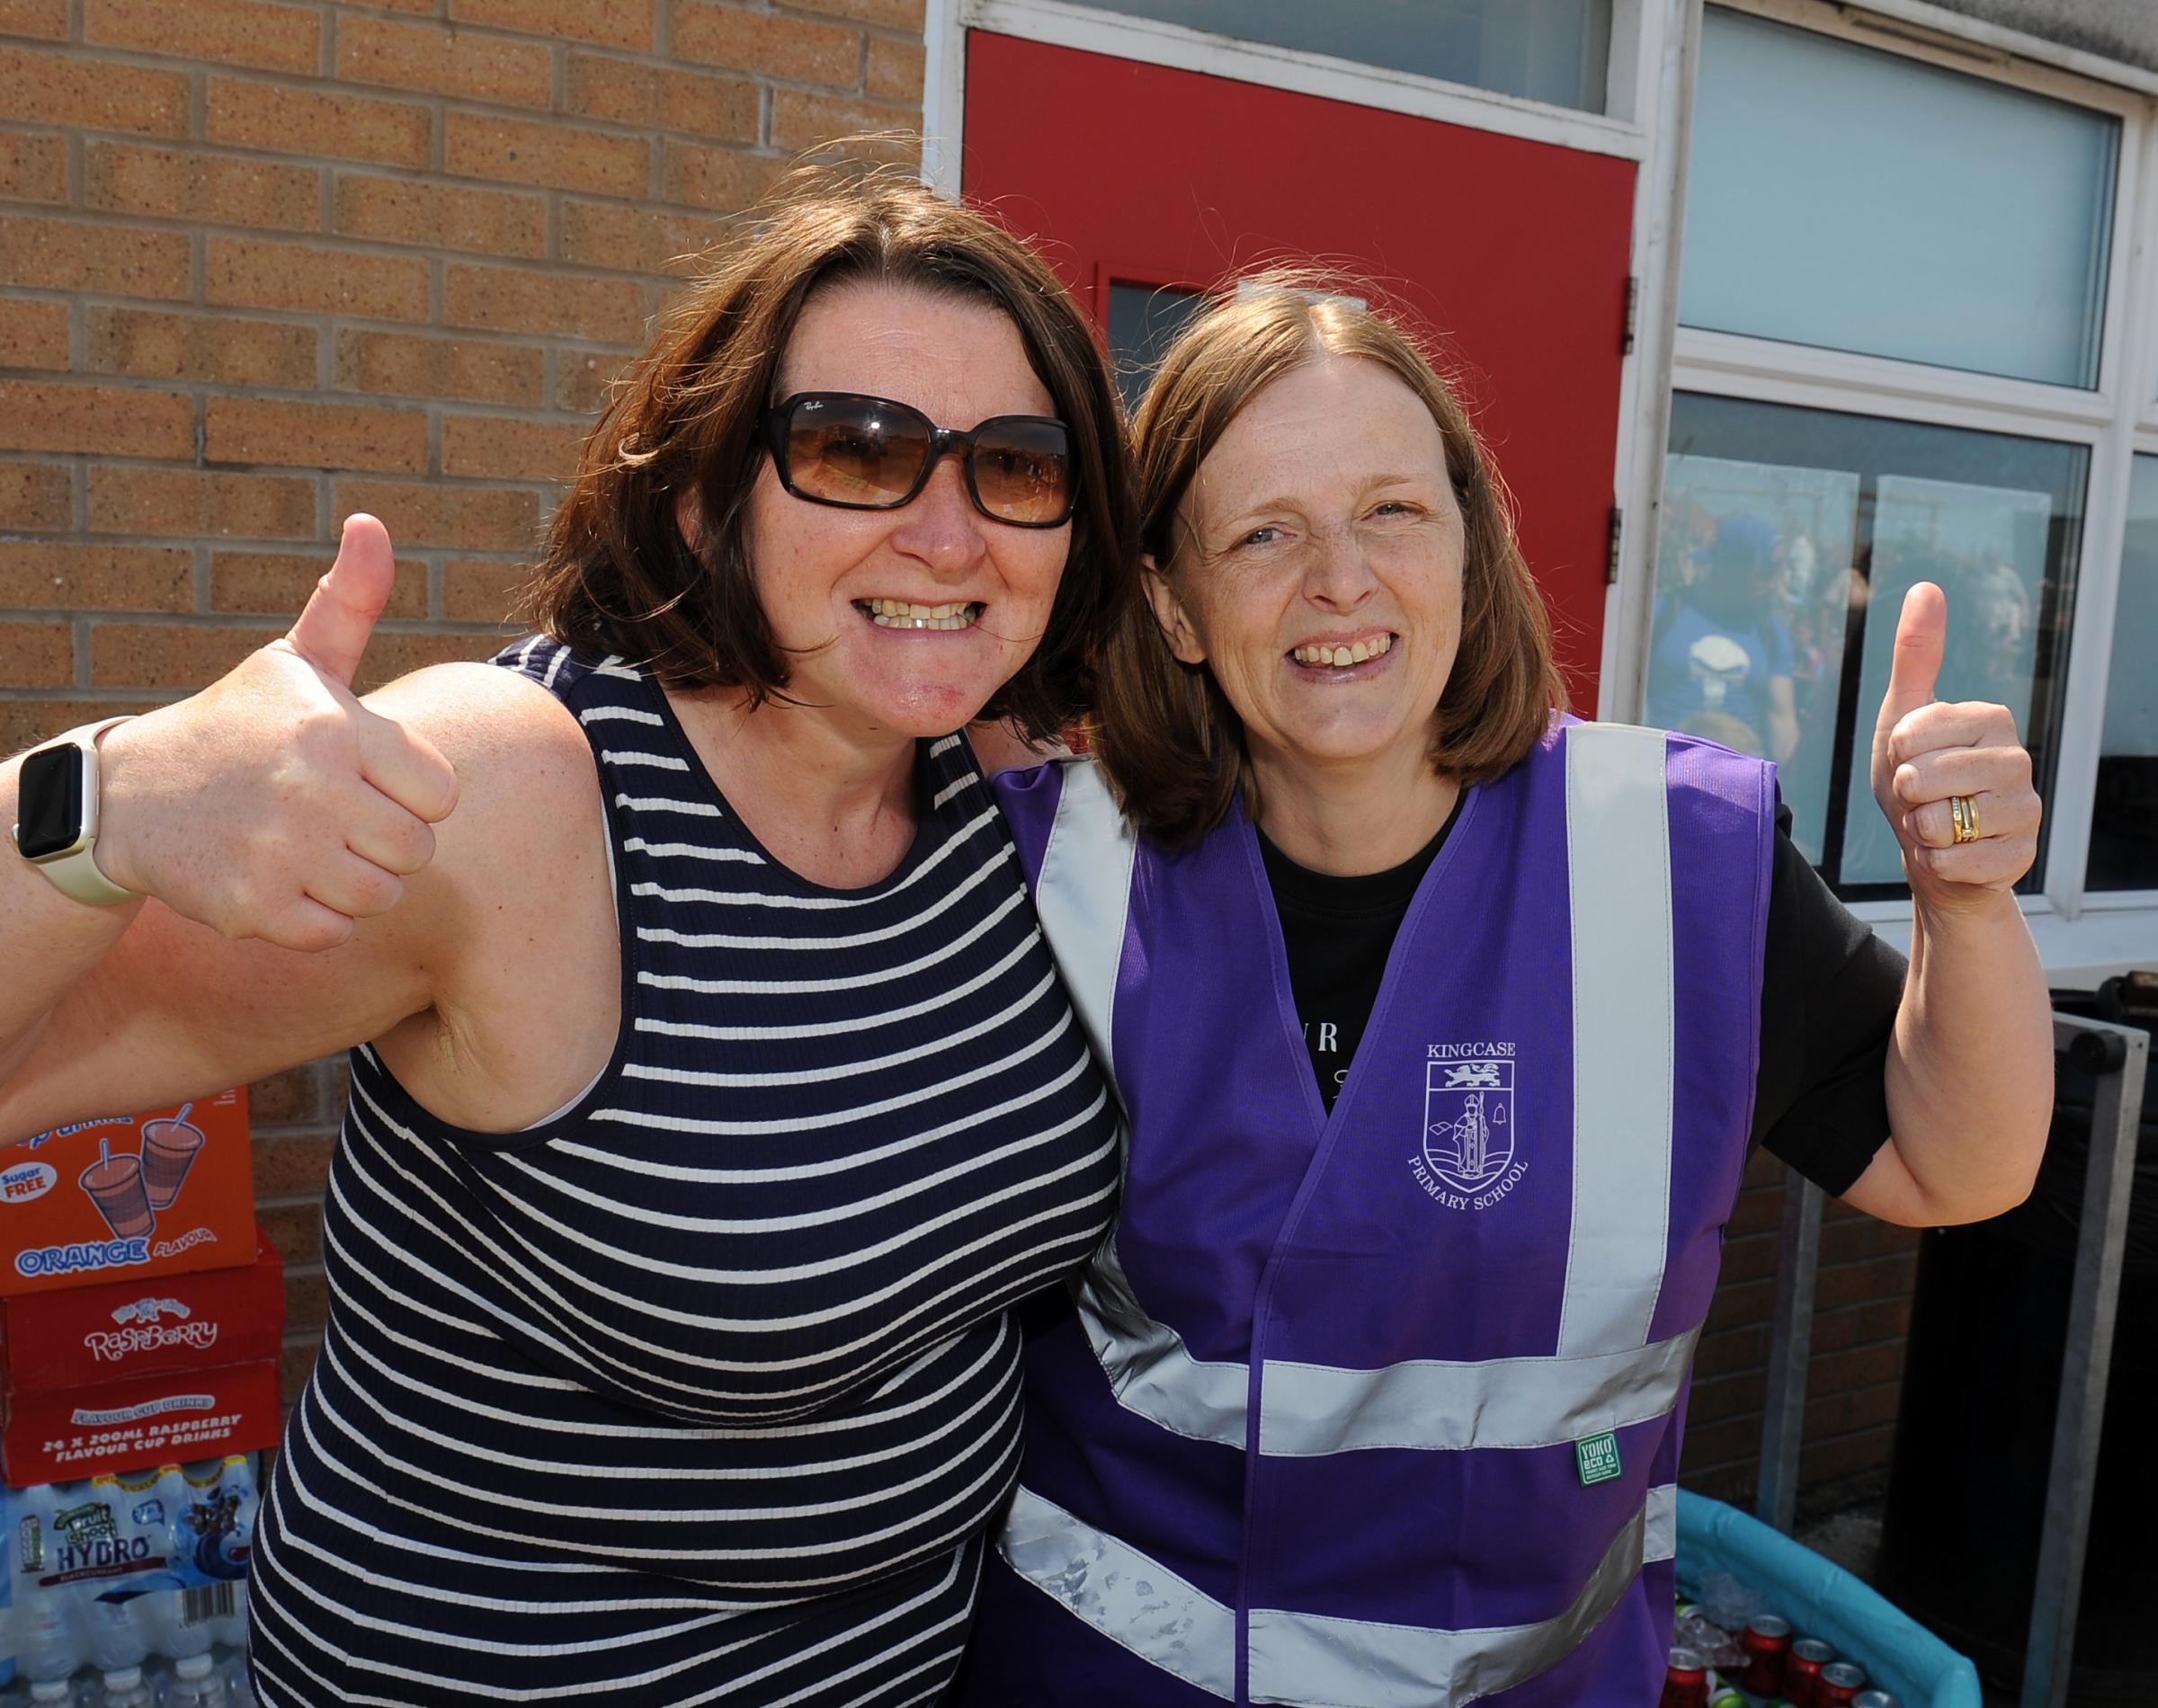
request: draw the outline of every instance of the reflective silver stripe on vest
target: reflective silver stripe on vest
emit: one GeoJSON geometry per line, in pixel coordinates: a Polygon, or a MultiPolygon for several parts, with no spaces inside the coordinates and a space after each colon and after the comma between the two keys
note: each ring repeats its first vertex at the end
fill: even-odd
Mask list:
{"type": "MultiPolygon", "coordinates": [[[[1075,761],[1062,767],[1062,790],[1037,887],[1037,911],[1076,1012],[1105,1072],[1111,1071],[1114,997],[1123,947],[1137,845],[1095,764],[1075,761]]],[[[1120,1404],[1175,1434],[1242,1448],[1245,1446],[1249,1371],[1244,1364],[1204,1363],[1191,1357],[1176,1331],[1151,1319],[1139,1304],[1118,1260],[1112,1233],[1077,1286],[1078,1314],[1120,1404]]]]}
{"type": "MultiPolygon", "coordinates": [[[[1431,1703],[1463,1704],[1525,1681],[1563,1660],[1617,1606],[1644,1563],[1672,1556],[1676,1488],[1662,1484],[1648,1490],[1645,1506],[1621,1529],[1569,1609],[1550,1619],[1518,1626],[1453,1631],[1257,1609],[1249,1621],[1251,1701],[1315,1708],[1425,1708],[1431,1703]]],[[[1000,1552],[1017,1573],[1075,1615],[1139,1658],[1223,1700],[1235,1695],[1235,1612],[1158,1562],[1021,1486],[997,1541],[1000,1552]]]]}
{"type": "Polygon", "coordinates": [[[1075,1291],[1078,1315],[1120,1405],[1175,1434],[1244,1450],[1246,1438],[1248,1366],[1243,1362],[1205,1362],[1193,1358],[1176,1331],[1149,1318],[1139,1305],[1117,1258],[1113,1232],[1084,1272],[1075,1291]]]}
{"type": "Polygon", "coordinates": [[[1517,1626],[1452,1631],[1270,1610],[1254,1610],[1250,1616],[1249,1686],[1253,1704],[1297,1704],[1297,1708],[1426,1708],[1434,1704],[1460,1705],[1522,1684],[1563,1661],[1617,1606],[1646,1561],[1660,1544],[1658,1510],[1675,1511],[1675,1488],[1651,1489],[1646,1505],[1619,1531],[1569,1609],[1549,1619],[1517,1626]]]}
{"type": "Polygon", "coordinates": [[[1644,1563],[1670,1560],[1676,1556],[1678,1491],[1675,1484],[1653,1485],[1647,1491],[1644,1552],[1644,1563]]]}
{"type": "Polygon", "coordinates": [[[1220,1699],[1234,1700],[1235,1678],[1235,1612],[1155,1561],[1074,1517],[1073,1514],[1021,1485],[996,1544],[1014,1571],[1104,1635],[1153,1665],[1220,1699]]]}
{"type": "Polygon", "coordinates": [[[1036,909],[1077,1016],[1105,1072],[1113,1071],[1111,1027],[1118,976],[1122,955],[1137,844],[1095,763],[1072,761],[1061,767],[1061,792],[1036,888],[1036,909]]]}
{"type": "Polygon", "coordinates": [[[1672,1140],[1672,975],[1668,798],[1663,732],[1610,725],[1576,725],[1565,734],[1569,892],[1573,949],[1574,1082],[1573,1220],[1557,1351],[1565,1359],[1638,1348],[1646,1344],[1666,1259],[1672,1140]]]}
{"type": "Polygon", "coordinates": [[[1476,1362],[1412,1361],[1369,1371],[1268,1360],[1262,1382],[1260,1451],[1267,1455],[1307,1456],[1368,1448],[1449,1450],[1542,1447],[1569,1443],[1670,1413],[1684,1388],[1699,1330],[1643,1348],[1572,1359],[1526,1357],[1476,1362]]]}

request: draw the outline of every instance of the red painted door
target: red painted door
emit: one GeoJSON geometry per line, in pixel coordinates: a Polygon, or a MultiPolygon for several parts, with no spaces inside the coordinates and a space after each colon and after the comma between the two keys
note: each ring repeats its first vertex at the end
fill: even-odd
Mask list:
{"type": "Polygon", "coordinates": [[[1123,332],[1153,287],[1198,287],[1273,259],[1318,259],[1369,277],[1440,334],[1518,506],[1523,548],[1552,605],[1575,708],[1592,713],[1607,577],[1634,163],[1410,116],[975,31],[968,39],[963,191],[1035,237],[1106,329],[1117,283],[1141,288],[1115,297],[1123,332]]]}

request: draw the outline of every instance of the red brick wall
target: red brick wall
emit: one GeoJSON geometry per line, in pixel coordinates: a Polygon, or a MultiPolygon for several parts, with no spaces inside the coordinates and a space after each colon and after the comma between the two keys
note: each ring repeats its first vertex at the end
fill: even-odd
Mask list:
{"type": "MultiPolygon", "coordinates": [[[[1886,1473],[1898,1401],[1919,1232],[1880,1223],[1832,1199],[1825,1207],[1801,1455],[1800,1508],[1820,1510],[1877,1491],[1886,1473]]],[[[1751,1508],[1761,1435],[1783,1193],[1783,1165],[1760,1152],[1750,1166],[1728,1234],[1719,1286],[1697,1357],[1681,1472],[1686,1487],[1751,1508]]]]}
{"type": "MultiPolygon", "coordinates": [[[[361,508],[383,516],[399,549],[400,583],[368,661],[371,679],[494,650],[517,580],[609,378],[636,348],[684,265],[800,151],[835,135],[919,125],[923,0],[795,0],[782,6],[695,0],[0,0],[0,753],[106,712],[152,707],[204,683],[282,628],[329,559],[341,517],[361,508]]],[[[342,1094],[342,1064],[317,1063],[254,1088],[262,1214],[290,1264],[288,1392],[306,1374],[323,1317],[318,1207],[342,1094]]]]}

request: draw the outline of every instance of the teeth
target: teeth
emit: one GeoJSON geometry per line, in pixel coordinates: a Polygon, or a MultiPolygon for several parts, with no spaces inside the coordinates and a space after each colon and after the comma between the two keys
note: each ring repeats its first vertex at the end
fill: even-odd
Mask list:
{"type": "Polygon", "coordinates": [[[1391,634],[1383,634],[1369,640],[1360,640],[1350,645],[1306,645],[1294,650],[1291,656],[1299,663],[1339,669],[1346,668],[1380,655],[1391,649],[1391,634]]]}
{"type": "Polygon", "coordinates": [[[932,606],[880,598],[854,601],[857,609],[862,610],[878,627],[921,630],[957,630],[969,627],[978,619],[983,607],[977,602],[953,602],[932,606]]]}

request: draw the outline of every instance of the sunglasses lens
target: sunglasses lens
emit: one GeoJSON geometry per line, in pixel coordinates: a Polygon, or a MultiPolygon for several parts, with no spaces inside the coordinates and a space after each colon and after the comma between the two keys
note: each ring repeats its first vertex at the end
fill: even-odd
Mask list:
{"type": "Polygon", "coordinates": [[[796,489],[805,496],[845,505],[882,506],[902,502],[915,485],[930,451],[930,427],[922,418],[867,399],[830,400],[808,397],[797,405],[789,420],[787,438],[788,473],[796,489]]]}
{"type": "Polygon", "coordinates": [[[984,425],[976,439],[973,453],[972,477],[977,503],[990,516],[1013,523],[1037,525],[1062,521],[1071,511],[1075,477],[1068,432],[1062,423],[1048,419],[1009,418],[984,425]]]}

